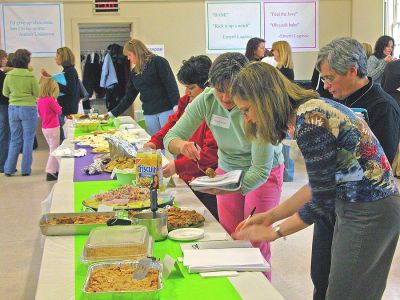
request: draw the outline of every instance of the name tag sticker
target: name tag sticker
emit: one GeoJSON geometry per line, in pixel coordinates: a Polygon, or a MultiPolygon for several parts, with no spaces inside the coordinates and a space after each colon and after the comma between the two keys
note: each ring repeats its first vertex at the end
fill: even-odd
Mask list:
{"type": "Polygon", "coordinates": [[[230,126],[230,119],[225,117],[220,116],[213,114],[211,118],[211,125],[213,125],[224,128],[228,129],[230,126]]]}

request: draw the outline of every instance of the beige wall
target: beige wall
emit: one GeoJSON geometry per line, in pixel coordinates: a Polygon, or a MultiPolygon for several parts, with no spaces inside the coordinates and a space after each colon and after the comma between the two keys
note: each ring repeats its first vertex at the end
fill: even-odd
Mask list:
{"type": "MultiPolygon", "coordinates": [[[[132,36],[140,39],[149,44],[165,44],[165,57],[169,60],[175,74],[179,68],[182,60],[191,56],[205,53],[205,16],[204,1],[195,0],[155,1],[121,1],[120,14],[107,16],[101,15],[93,15],[91,1],[78,1],[64,0],[65,44],[73,49],[74,53],[79,55],[79,38],[78,23],[108,23],[113,22],[132,23],[133,29],[132,36]]],[[[383,31],[383,0],[319,0],[319,46],[323,45],[336,37],[343,36],[352,36],[363,41],[373,43],[383,31]]],[[[295,79],[310,79],[317,53],[310,52],[308,53],[294,53],[295,79]]],[[[43,66],[51,72],[59,71],[52,58],[37,58],[32,61],[36,74],[43,66]]],[[[215,54],[210,56],[215,59],[215,54]]],[[[40,1],[45,2],[50,0],[40,1]]]]}

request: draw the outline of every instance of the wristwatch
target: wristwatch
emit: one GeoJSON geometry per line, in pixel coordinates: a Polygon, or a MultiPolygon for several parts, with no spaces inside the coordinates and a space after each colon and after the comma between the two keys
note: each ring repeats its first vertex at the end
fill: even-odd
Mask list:
{"type": "Polygon", "coordinates": [[[273,227],[274,231],[278,234],[279,237],[284,239],[285,240],[286,240],[286,236],[283,235],[280,230],[281,230],[280,225],[277,225],[273,227]]]}

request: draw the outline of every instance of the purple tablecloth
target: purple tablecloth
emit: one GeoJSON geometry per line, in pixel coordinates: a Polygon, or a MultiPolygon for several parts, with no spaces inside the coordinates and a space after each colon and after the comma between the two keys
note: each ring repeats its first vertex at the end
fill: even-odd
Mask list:
{"type": "Polygon", "coordinates": [[[91,153],[92,148],[88,147],[83,147],[76,145],[75,144],[75,149],[79,149],[81,148],[86,149],[87,153],[87,155],[82,157],[76,157],[74,160],[74,176],[73,181],[75,182],[94,181],[98,181],[111,180],[110,175],[112,174],[108,173],[103,173],[96,175],[88,175],[83,172],[82,169],[87,166],[93,163],[95,154],[91,153]]]}

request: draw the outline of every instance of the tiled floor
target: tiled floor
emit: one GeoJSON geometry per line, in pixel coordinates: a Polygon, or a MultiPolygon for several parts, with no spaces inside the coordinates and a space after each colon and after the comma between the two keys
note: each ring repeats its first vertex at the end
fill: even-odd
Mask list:
{"type": "MultiPolygon", "coordinates": [[[[37,224],[41,214],[40,202],[46,197],[53,184],[45,181],[44,167],[47,159],[47,146],[42,136],[39,133],[39,149],[34,152],[34,159],[32,176],[28,177],[15,176],[11,178],[7,178],[0,174],[0,210],[2,214],[0,221],[0,240],[2,244],[0,252],[0,299],[14,300],[21,299],[34,299],[39,270],[42,251],[41,246],[41,235],[37,224]]],[[[296,300],[312,299],[312,284],[309,276],[309,272],[312,232],[312,226],[294,235],[285,240],[279,240],[273,243],[272,252],[273,278],[273,285],[278,289],[285,299],[296,300]]],[[[400,247],[398,247],[391,271],[386,292],[384,296],[385,300],[391,300],[400,299],[400,247]]],[[[282,199],[286,199],[299,187],[306,182],[304,166],[296,164],[296,182],[284,184],[282,199]]]]}

